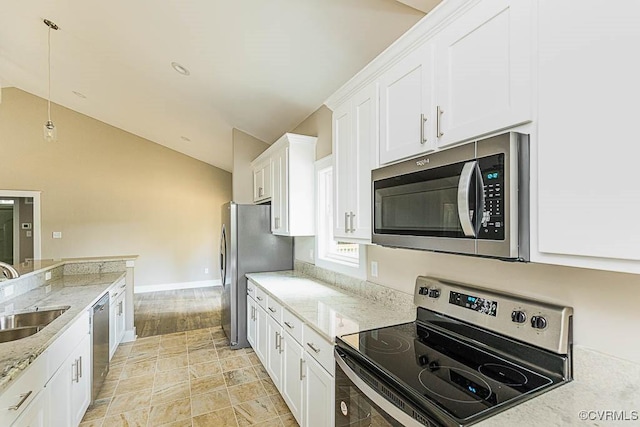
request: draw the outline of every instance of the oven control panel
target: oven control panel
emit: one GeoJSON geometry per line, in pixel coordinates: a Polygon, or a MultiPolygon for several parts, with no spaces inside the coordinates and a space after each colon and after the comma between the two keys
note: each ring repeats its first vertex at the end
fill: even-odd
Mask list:
{"type": "Polygon", "coordinates": [[[571,330],[571,318],[574,311],[570,308],[534,300],[490,289],[429,277],[419,276],[416,281],[414,300],[416,306],[476,325],[561,354],[567,354],[571,330]]]}
{"type": "Polygon", "coordinates": [[[505,196],[504,155],[500,154],[479,159],[480,168],[484,185],[483,189],[484,199],[484,211],[480,228],[478,234],[478,238],[490,240],[504,240],[505,236],[505,196]]]}

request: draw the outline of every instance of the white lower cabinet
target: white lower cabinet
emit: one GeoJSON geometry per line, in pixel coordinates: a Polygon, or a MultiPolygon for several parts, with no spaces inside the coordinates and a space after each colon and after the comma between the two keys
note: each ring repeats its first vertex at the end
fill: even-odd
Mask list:
{"type": "Polygon", "coordinates": [[[303,405],[303,422],[300,424],[306,427],[325,427],[334,425],[334,392],[335,378],[328,372],[312,357],[306,352],[304,356],[303,392],[304,396],[303,405]]]}
{"type": "Polygon", "coordinates": [[[252,346],[298,423],[303,427],[325,427],[333,425],[334,415],[334,376],[333,345],[319,334],[305,325],[302,321],[258,288],[257,291],[263,299],[263,304],[259,304],[248,295],[247,302],[248,339],[252,346]],[[271,309],[272,316],[261,305],[271,309]]]}
{"type": "Polygon", "coordinates": [[[54,426],[54,424],[50,424],[48,418],[48,407],[47,400],[48,396],[45,391],[40,391],[33,399],[31,403],[24,410],[16,421],[14,425],[22,427],[37,427],[54,426]]]}
{"type": "Polygon", "coordinates": [[[282,373],[283,369],[282,340],[282,328],[273,317],[267,315],[267,360],[266,369],[277,388],[282,392],[282,373]]]}
{"type": "Polygon", "coordinates": [[[303,357],[304,353],[302,346],[286,331],[283,335],[283,345],[284,349],[283,356],[282,389],[282,394],[284,399],[298,423],[302,424],[304,389],[303,381],[304,375],[304,361],[303,357]]]}
{"type": "Polygon", "coordinates": [[[72,352],[45,386],[45,391],[48,395],[49,416],[50,426],[78,426],[91,400],[91,337],[88,333],[72,352]]]}
{"type": "Polygon", "coordinates": [[[42,392],[46,378],[46,361],[47,353],[45,352],[38,357],[18,378],[12,381],[13,382],[0,396],[0,426],[22,425],[17,422],[26,417],[31,419],[27,412],[31,413],[40,411],[41,403],[37,403],[37,398],[42,392]]]}
{"type": "Polygon", "coordinates": [[[265,367],[267,364],[267,323],[266,323],[268,315],[267,315],[265,310],[260,306],[256,305],[255,315],[256,319],[256,345],[254,349],[258,357],[265,367]]]}

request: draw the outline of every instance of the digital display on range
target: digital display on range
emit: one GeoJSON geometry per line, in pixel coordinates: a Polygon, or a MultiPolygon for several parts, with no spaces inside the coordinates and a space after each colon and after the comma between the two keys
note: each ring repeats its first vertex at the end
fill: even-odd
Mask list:
{"type": "Polygon", "coordinates": [[[450,293],[449,303],[455,305],[467,308],[477,312],[493,316],[496,316],[497,312],[497,302],[482,298],[452,291],[450,293]]]}
{"type": "Polygon", "coordinates": [[[494,405],[497,404],[497,399],[495,395],[490,390],[467,378],[451,370],[450,373],[450,378],[452,382],[458,385],[468,392],[494,405]]]}

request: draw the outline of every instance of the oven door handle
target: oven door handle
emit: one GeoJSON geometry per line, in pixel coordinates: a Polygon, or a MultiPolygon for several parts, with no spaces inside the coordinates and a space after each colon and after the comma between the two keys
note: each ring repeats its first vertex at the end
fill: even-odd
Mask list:
{"type": "MultiPolygon", "coordinates": [[[[464,235],[468,237],[476,237],[476,228],[472,220],[473,212],[471,211],[469,202],[472,191],[472,184],[474,184],[473,176],[477,169],[477,161],[473,161],[465,163],[461,173],[458,188],[458,214],[464,235]]],[[[478,216],[477,211],[475,216],[478,216]]]]}
{"type": "Polygon", "coordinates": [[[334,356],[337,364],[344,373],[355,386],[366,395],[366,397],[374,403],[386,413],[404,426],[409,427],[424,427],[424,425],[413,418],[390,402],[367,384],[347,365],[339,354],[334,349],[334,356]]]}

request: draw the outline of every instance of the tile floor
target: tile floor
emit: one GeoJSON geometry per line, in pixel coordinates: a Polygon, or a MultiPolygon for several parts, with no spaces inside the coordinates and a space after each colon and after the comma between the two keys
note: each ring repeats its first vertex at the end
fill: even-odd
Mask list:
{"type": "Polygon", "coordinates": [[[134,342],[120,345],[111,362],[110,371],[99,396],[93,406],[89,408],[80,426],[87,427],[136,426],[140,427],[153,426],[190,427],[263,426],[298,427],[296,421],[252,349],[231,350],[220,327],[209,328],[141,338],[134,342]]]}

